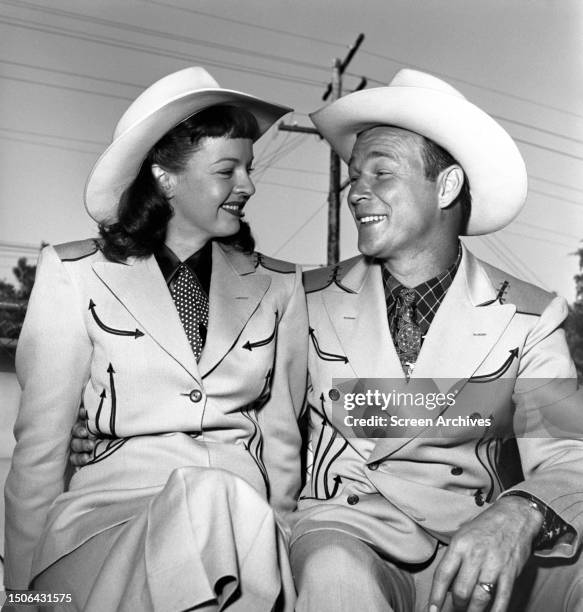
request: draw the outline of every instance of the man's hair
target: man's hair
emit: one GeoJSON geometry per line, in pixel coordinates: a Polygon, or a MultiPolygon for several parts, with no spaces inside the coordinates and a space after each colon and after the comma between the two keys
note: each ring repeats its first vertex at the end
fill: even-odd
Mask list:
{"type": "MultiPolygon", "coordinates": [[[[450,153],[430,139],[422,136],[421,156],[424,163],[425,177],[429,180],[435,181],[441,171],[452,165],[458,165],[463,170],[462,166],[450,153]]],[[[465,234],[471,211],[471,197],[469,179],[464,171],[464,179],[462,187],[459,194],[453,204],[459,204],[461,212],[461,216],[459,234],[465,234]]]]}
{"type": "MultiPolygon", "coordinates": [[[[153,147],[142,164],[137,176],[120,197],[117,222],[100,224],[99,232],[103,242],[102,250],[106,257],[114,261],[124,261],[130,256],[145,257],[155,252],[164,242],[169,221],[173,214],[172,204],[160,188],[151,171],[152,164],[156,164],[165,170],[175,173],[184,172],[193,153],[199,149],[202,139],[209,137],[248,138],[254,141],[259,137],[260,131],[255,117],[245,109],[227,105],[216,105],[191,116],[166,133],[153,147]]],[[[255,245],[249,226],[243,221],[238,234],[217,240],[245,252],[252,252],[255,245]]]]}

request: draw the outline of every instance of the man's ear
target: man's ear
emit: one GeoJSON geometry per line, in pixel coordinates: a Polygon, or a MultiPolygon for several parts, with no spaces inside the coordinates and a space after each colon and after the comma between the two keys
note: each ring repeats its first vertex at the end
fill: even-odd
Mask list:
{"type": "Polygon", "coordinates": [[[442,209],[450,206],[455,200],[459,194],[463,185],[465,179],[463,169],[457,164],[448,167],[441,172],[438,177],[438,189],[439,205],[442,209]]]}
{"type": "Polygon", "coordinates": [[[152,164],[151,169],[153,175],[160,188],[163,192],[167,198],[171,198],[173,194],[174,180],[174,176],[166,170],[161,167],[157,164],[152,164]]]}

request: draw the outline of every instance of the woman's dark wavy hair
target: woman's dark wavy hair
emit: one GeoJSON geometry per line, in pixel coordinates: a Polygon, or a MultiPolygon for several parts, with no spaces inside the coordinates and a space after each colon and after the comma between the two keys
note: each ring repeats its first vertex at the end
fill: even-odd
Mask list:
{"type": "MultiPolygon", "coordinates": [[[[160,188],[151,171],[152,164],[157,164],[166,170],[177,174],[184,171],[192,154],[199,148],[200,142],[205,137],[249,138],[255,141],[260,135],[259,126],[254,116],[244,109],[228,105],[216,105],[191,116],[172,129],[155,144],[142,164],[137,176],[121,196],[118,208],[118,219],[112,224],[99,224],[99,232],[102,239],[102,251],[107,258],[114,261],[125,261],[129,256],[145,257],[155,252],[164,242],[169,221],[173,214],[171,203],[160,188]]],[[[242,221],[238,234],[216,240],[246,253],[254,251],[255,242],[248,224],[242,221]]]]}

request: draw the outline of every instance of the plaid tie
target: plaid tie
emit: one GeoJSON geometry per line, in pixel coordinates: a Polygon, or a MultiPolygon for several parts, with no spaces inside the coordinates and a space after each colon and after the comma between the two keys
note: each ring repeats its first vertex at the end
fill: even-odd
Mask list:
{"type": "Polygon", "coordinates": [[[415,305],[416,295],[415,290],[403,287],[399,293],[396,305],[396,313],[392,322],[391,328],[391,332],[395,346],[405,374],[408,379],[411,375],[421,347],[422,339],[422,334],[415,317],[415,305]]]}
{"type": "Polygon", "coordinates": [[[171,294],[175,303],[179,316],[196,359],[198,363],[205,342],[208,325],[209,307],[208,298],[195,275],[186,266],[181,265],[178,270],[175,281],[171,289],[171,294]]]}

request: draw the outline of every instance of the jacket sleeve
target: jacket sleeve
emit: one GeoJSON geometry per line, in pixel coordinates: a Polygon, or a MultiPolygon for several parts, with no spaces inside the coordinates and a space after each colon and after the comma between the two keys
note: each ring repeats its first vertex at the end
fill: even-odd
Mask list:
{"type": "Polygon", "coordinates": [[[301,482],[301,436],[297,422],[303,406],[306,391],[307,349],[308,330],[306,302],[299,268],[295,275],[292,293],[278,327],[276,354],[270,398],[261,411],[261,421],[264,438],[263,458],[270,482],[270,502],[278,515],[283,516],[295,509],[301,482]]]}
{"type": "Polygon", "coordinates": [[[67,270],[52,247],[46,247],[42,252],[38,263],[35,283],[30,299],[16,354],[16,371],[22,390],[19,411],[14,431],[16,445],[5,489],[6,513],[6,531],[5,538],[6,558],[5,583],[8,588],[27,589],[33,577],[31,568],[34,552],[44,527],[49,506],[63,490],[71,427],[75,420],[83,388],[88,380],[92,346],[85,327],[79,294],[67,270]]]}
{"type": "Polygon", "coordinates": [[[519,376],[516,382],[513,398],[516,418],[520,420],[525,433],[516,436],[525,480],[512,488],[531,494],[555,511],[572,529],[575,535],[561,538],[552,549],[544,552],[545,556],[571,557],[578,551],[583,527],[583,394],[577,388],[576,372],[561,326],[567,314],[567,303],[561,298],[555,298],[542,314],[528,335],[521,358],[519,376]]]}

